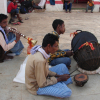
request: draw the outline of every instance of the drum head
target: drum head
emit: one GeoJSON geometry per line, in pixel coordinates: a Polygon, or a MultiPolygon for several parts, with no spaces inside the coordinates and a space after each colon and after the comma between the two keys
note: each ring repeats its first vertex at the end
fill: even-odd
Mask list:
{"type": "Polygon", "coordinates": [[[74,80],[79,82],[83,82],[88,80],[88,76],[85,74],[77,74],[76,76],[75,74],[74,80]]]}
{"type": "MultiPolygon", "coordinates": [[[[72,49],[74,52],[83,44],[90,41],[93,41],[98,42],[97,38],[91,33],[86,31],[82,31],[77,34],[75,36],[72,40],[71,45],[72,49]]],[[[94,42],[92,42],[92,43],[93,43],[94,42]]]]}

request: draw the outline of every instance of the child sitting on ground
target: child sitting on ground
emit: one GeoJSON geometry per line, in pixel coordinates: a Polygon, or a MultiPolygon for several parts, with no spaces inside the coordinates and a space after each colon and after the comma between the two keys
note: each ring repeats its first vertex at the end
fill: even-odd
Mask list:
{"type": "Polygon", "coordinates": [[[8,6],[7,10],[9,11],[7,12],[11,14],[11,18],[10,22],[13,22],[14,21],[13,18],[16,14],[17,16],[17,17],[19,21],[19,22],[23,23],[21,17],[19,15],[19,9],[17,8],[17,4],[16,0],[11,0],[11,2],[8,6]]]}

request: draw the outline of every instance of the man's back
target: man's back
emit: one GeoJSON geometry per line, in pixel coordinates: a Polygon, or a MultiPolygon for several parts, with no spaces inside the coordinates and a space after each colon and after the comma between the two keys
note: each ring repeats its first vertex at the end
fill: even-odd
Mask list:
{"type": "MultiPolygon", "coordinates": [[[[37,52],[33,55],[30,54],[27,61],[26,65],[25,74],[25,83],[27,88],[30,93],[35,94],[36,94],[37,89],[39,88],[37,82],[37,81],[41,79],[38,79],[40,78],[36,79],[36,76],[40,74],[41,73],[41,69],[44,68],[46,72],[49,72],[46,70],[48,70],[47,66],[49,65],[46,66],[46,65],[47,60],[45,59],[44,59],[43,55],[39,52],[37,52]],[[43,62],[45,65],[43,67],[42,64],[43,62]]],[[[46,73],[45,72],[45,77],[46,77],[48,73],[46,73]]],[[[43,78],[42,80],[44,80],[43,78]]]]}

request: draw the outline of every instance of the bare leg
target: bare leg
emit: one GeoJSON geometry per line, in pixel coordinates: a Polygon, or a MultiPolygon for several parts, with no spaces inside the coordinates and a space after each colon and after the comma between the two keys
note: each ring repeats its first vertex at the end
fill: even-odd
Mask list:
{"type": "Polygon", "coordinates": [[[9,22],[9,23],[14,22],[14,19],[13,19],[15,15],[16,14],[12,13],[10,14],[11,18],[9,22]]]}
{"type": "Polygon", "coordinates": [[[9,51],[5,53],[2,55],[2,58],[0,58],[0,63],[4,62],[4,60],[9,59],[13,59],[15,57],[11,56],[6,55],[10,52],[9,51]]]}
{"type": "Polygon", "coordinates": [[[23,23],[21,17],[20,18],[19,14],[17,14],[17,17],[20,23],[23,23]]]}
{"type": "Polygon", "coordinates": [[[5,53],[4,60],[9,59],[13,59],[15,57],[11,56],[6,55],[11,52],[9,51],[8,51],[5,53]]]}
{"type": "Polygon", "coordinates": [[[18,13],[17,16],[18,20],[22,20],[21,19],[20,17],[18,13]]]}

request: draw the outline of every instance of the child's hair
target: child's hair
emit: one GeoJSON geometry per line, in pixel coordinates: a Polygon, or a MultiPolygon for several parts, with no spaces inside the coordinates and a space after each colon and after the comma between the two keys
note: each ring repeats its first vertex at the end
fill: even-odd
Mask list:
{"type": "Polygon", "coordinates": [[[63,20],[59,19],[55,19],[52,24],[53,29],[56,30],[58,25],[61,25],[65,22],[63,20]]]}
{"type": "Polygon", "coordinates": [[[49,43],[52,47],[54,45],[55,41],[58,41],[58,37],[56,35],[49,33],[45,35],[43,39],[42,46],[42,47],[46,47],[49,43]]]}
{"type": "Polygon", "coordinates": [[[5,19],[9,18],[8,17],[8,16],[4,14],[0,14],[0,23],[5,19]]]}

